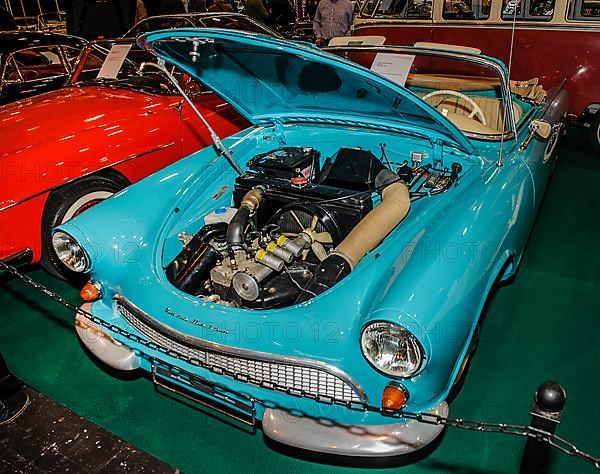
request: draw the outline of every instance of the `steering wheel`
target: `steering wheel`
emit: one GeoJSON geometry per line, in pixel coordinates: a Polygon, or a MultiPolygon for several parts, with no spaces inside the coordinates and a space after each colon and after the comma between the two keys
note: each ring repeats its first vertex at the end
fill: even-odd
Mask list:
{"type": "Polygon", "coordinates": [[[37,79],[39,75],[38,71],[31,69],[24,69],[20,71],[23,79],[23,81],[29,81],[37,79]]]}
{"type": "MultiPolygon", "coordinates": [[[[429,93],[422,97],[423,100],[427,101],[429,98],[441,95],[448,96],[455,96],[465,100],[472,108],[472,112],[468,116],[468,118],[472,118],[476,116],[477,118],[482,124],[487,126],[486,120],[484,115],[479,105],[473,101],[470,97],[460,92],[452,90],[438,90],[429,93]]],[[[435,106],[436,108],[443,101],[443,97],[435,106]]]]}

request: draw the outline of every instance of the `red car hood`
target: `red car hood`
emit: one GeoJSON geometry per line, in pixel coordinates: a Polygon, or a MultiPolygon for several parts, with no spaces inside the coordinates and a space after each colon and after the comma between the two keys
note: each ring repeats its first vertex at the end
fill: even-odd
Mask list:
{"type": "Polygon", "coordinates": [[[81,131],[95,128],[110,127],[122,121],[134,119],[144,114],[157,112],[160,108],[181,100],[180,96],[158,96],[127,90],[109,89],[105,87],[70,87],[18,101],[0,108],[0,128],[3,132],[3,138],[0,142],[0,157],[6,157],[22,149],[38,145],[47,141],[66,139],[75,136],[81,131]]]}

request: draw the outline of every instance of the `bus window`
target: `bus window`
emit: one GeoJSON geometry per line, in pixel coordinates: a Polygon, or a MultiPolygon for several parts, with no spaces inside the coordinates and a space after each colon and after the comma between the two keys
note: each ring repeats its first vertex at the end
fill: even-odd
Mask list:
{"type": "Polygon", "coordinates": [[[598,21],[600,18],[600,0],[572,0],[569,5],[568,14],[568,19],[573,20],[592,20],[598,21]]]}
{"type": "Polygon", "coordinates": [[[554,9],[555,0],[531,0],[529,7],[529,15],[534,16],[541,16],[552,17],[554,9]]]}
{"type": "Polygon", "coordinates": [[[540,20],[547,21],[551,20],[554,12],[554,8],[555,0],[524,0],[525,8],[521,8],[522,0],[503,0],[502,15],[502,20],[512,21],[514,17],[517,20],[540,20]]]}
{"type": "Polygon", "coordinates": [[[596,0],[584,0],[582,3],[581,12],[582,16],[592,17],[596,17],[596,18],[600,17],[600,1],[596,0]]]}
{"type": "Polygon", "coordinates": [[[491,0],[444,0],[443,19],[468,20],[481,20],[489,18],[491,4],[491,0]]]}
{"type": "Polygon", "coordinates": [[[503,0],[502,14],[502,18],[506,20],[511,20],[515,14],[515,8],[516,10],[516,17],[518,18],[522,17],[521,4],[520,0],[503,0]]]}
{"type": "Polygon", "coordinates": [[[363,14],[368,16],[377,17],[388,17],[406,19],[431,19],[432,15],[432,0],[369,0],[363,9],[363,14]]]}

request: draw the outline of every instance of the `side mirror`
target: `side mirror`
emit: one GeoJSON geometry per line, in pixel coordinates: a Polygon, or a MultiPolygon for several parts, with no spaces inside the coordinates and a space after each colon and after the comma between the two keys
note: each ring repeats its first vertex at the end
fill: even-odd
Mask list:
{"type": "Polygon", "coordinates": [[[529,128],[531,132],[538,136],[541,139],[545,140],[549,138],[552,132],[552,125],[546,121],[542,120],[533,120],[530,124],[529,128]]]}
{"type": "Polygon", "coordinates": [[[530,133],[523,143],[521,144],[520,149],[522,151],[526,149],[529,145],[533,138],[535,136],[542,140],[548,140],[553,132],[553,128],[551,124],[547,121],[537,119],[539,120],[534,120],[530,123],[529,128],[530,133]]]}

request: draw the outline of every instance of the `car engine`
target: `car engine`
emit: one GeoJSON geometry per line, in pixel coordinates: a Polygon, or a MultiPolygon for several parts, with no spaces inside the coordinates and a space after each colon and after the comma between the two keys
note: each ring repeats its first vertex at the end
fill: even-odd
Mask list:
{"type": "Polygon", "coordinates": [[[247,164],[248,171],[236,179],[233,196],[234,208],[221,208],[205,218],[205,225],[193,236],[182,234],[183,249],[166,268],[167,279],[175,286],[185,292],[219,304],[254,309],[281,308],[305,301],[325,291],[349,274],[362,257],[380,243],[406,216],[412,199],[443,192],[457,183],[461,165],[453,162],[451,169],[436,169],[428,164],[424,166],[416,153],[411,162],[395,163],[397,167],[394,172],[382,145],[382,159],[377,158],[371,151],[355,148],[342,148],[333,156],[326,159],[321,169],[320,153],[311,147],[282,147],[254,157],[247,164]],[[374,207],[373,196],[381,195],[381,203],[374,207]]]}

